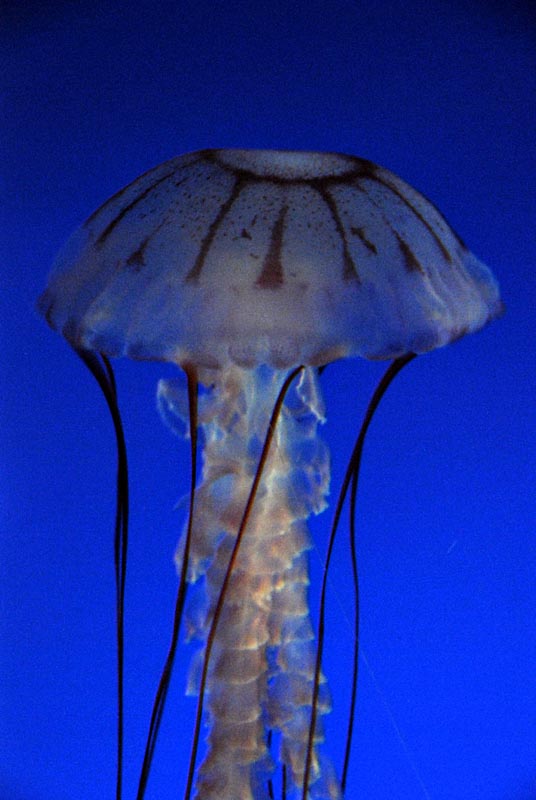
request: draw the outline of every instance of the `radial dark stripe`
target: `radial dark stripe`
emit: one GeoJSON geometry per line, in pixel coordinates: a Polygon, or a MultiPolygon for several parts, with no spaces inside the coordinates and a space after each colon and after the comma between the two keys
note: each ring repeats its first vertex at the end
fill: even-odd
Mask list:
{"type": "Polygon", "coordinates": [[[348,281],[355,280],[361,284],[361,280],[356,265],[350,254],[346,233],[339,214],[336,202],[330,191],[323,185],[322,181],[311,181],[310,185],[318,192],[324,201],[328,208],[338,234],[340,236],[343,250],[343,280],[348,281]]]}
{"type": "Polygon", "coordinates": [[[377,253],[377,248],[375,244],[366,237],[363,227],[357,227],[353,226],[349,229],[353,235],[356,235],[367,248],[369,251],[376,255],[377,253]]]}
{"type": "Polygon", "coordinates": [[[426,272],[419,261],[406,241],[399,235],[397,231],[393,229],[394,234],[397,240],[399,248],[403,256],[407,270],[410,272],[418,271],[425,276],[426,272]]]}
{"type": "Polygon", "coordinates": [[[114,203],[132,187],[145,179],[153,173],[158,172],[165,167],[170,167],[173,163],[173,173],[185,168],[188,168],[202,161],[201,153],[199,157],[195,158],[187,165],[183,165],[175,166],[180,157],[176,157],[147,170],[125,186],[116,192],[101,205],[87,218],[83,224],[84,227],[91,223],[102,211],[114,203]]]}
{"type": "MultiPolygon", "coordinates": [[[[176,170],[173,171],[166,174],[155,181],[142,192],[127,205],[123,207],[116,217],[112,219],[99,236],[96,241],[96,246],[102,246],[120,221],[139,203],[149,195],[155,188],[174,175],[176,170]]],[[[185,178],[180,183],[184,182],[185,178]]]]}
{"type": "Polygon", "coordinates": [[[281,287],[284,282],[284,274],[281,259],[281,255],[285,225],[285,219],[288,209],[288,205],[283,205],[275,222],[272,229],[269,248],[264,261],[262,271],[257,280],[256,285],[266,289],[276,289],[281,287]]]}
{"type": "MultiPolygon", "coordinates": [[[[390,183],[377,174],[367,176],[367,179],[374,181],[383,186],[397,196],[425,227],[433,238],[448,263],[452,263],[452,256],[440,237],[431,224],[413,205],[403,193],[390,183]]],[[[422,199],[427,203],[426,197],[422,199]]]]}
{"type": "Polygon", "coordinates": [[[149,244],[164,226],[169,223],[170,219],[169,213],[160,224],[146,237],[142,241],[126,260],[125,264],[135,272],[139,272],[145,265],[145,252],[149,244]]]}
{"type": "Polygon", "coordinates": [[[145,265],[145,250],[152,235],[145,238],[138,247],[127,259],[125,263],[133,272],[140,272],[145,265]]]}
{"type": "Polygon", "coordinates": [[[244,180],[240,175],[236,180],[229,197],[220,207],[216,216],[210,225],[206,234],[201,243],[200,249],[193,266],[188,273],[185,279],[185,283],[197,283],[204,266],[205,260],[216,235],[221,224],[234,203],[237,199],[245,184],[244,180]]]}
{"type": "MultiPolygon", "coordinates": [[[[406,269],[411,272],[417,271],[424,275],[428,273],[419,261],[408,243],[402,238],[397,230],[390,222],[381,203],[373,198],[360,183],[355,183],[354,187],[364,194],[367,198],[369,202],[373,204],[380,212],[385,226],[391,231],[395,238],[403,258],[406,269]]],[[[361,229],[353,228],[351,230],[363,239],[360,234],[361,229]]],[[[376,248],[373,244],[374,252],[378,252],[376,248]]]]}
{"type": "Polygon", "coordinates": [[[87,218],[83,224],[84,227],[91,223],[102,211],[114,203],[133,186],[154,172],[159,171],[163,165],[162,164],[148,170],[120,189],[107,199],[103,204],[96,208],[94,212],[87,218]]]}

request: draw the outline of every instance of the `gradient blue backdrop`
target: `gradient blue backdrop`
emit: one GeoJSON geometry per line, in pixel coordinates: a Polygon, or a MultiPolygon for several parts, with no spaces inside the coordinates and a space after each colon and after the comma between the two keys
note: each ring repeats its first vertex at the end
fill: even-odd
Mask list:
{"type": "MultiPolygon", "coordinates": [[[[146,2],[26,2],[2,2],[0,24],[2,106],[1,403],[1,635],[0,800],[106,800],[114,795],[114,642],[112,538],[115,457],[112,429],[103,400],[81,362],[32,310],[55,254],[69,233],[109,195],[152,165],[181,152],[214,146],[322,149],[360,154],[392,169],[429,196],[500,280],[508,313],[484,331],[410,364],[395,383],[376,418],[366,447],[359,505],[359,552],[362,587],[362,657],[356,732],[348,800],[532,800],[536,799],[535,594],[535,181],[536,28],[531,3],[397,0],[386,2],[146,2]]],[[[176,582],[172,557],[182,520],[174,505],[186,489],[187,447],[163,427],[155,411],[155,383],[170,367],[122,362],[116,365],[131,461],[132,523],[127,599],[126,800],[133,796],[152,697],[168,641],[176,582]]],[[[351,438],[382,365],[352,362],[331,366],[323,376],[329,417],[324,433],[333,449],[335,487],[342,474],[351,438]]],[[[340,765],[348,666],[351,611],[347,555],[343,530],[332,579],[326,664],[336,706],[327,730],[335,763],[340,765]]],[[[146,800],[181,797],[193,702],[183,698],[184,673],[177,670],[146,800]]],[[[325,546],[326,516],[314,523],[317,548],[311,555],[316,587],[325,546]]]]}

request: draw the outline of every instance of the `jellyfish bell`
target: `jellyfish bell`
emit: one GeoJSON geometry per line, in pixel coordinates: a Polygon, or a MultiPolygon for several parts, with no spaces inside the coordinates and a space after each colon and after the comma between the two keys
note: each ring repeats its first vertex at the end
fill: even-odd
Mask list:
{"type": "Polygon", "coordinates": [[[146,173],[111,198],[75,233],[60,256],[39,306],[52,326],[77,347],[118,355],[211,366],[268,364],[282,369],[296,364],[319,365],[347,355],[389,359],[409,351],[423,352],[442,345],[465,332],[475,331],[500,309],[496,284],[488,271],[466,248],[431,204],[393,174],[362,159],[332,154],[270,151],[203,151],[172,159],[146,173]]]}
{"type": "Polygon", "coordinates": [[[284,767],[288,789],[305,798],[340,798],[342,787],[323,751],[321,718],[331,707],[308,607],[307,518],[324,510],[329,486],[329,455],[317,429],[325,419],[317,368],[346,356],[398,360],[398,367],[413,354],[430,351],[478,329],[502,312],[497,285],[490,271],[472,255],[431,203],[391,172],[361,158],[331,153],[237,150],[205,150],[174,158],[145,173],[101,206],[70,239],[60,255],[38,306],[50,325],[81,352],[174,362],[188,373],[187,393],[171,382],[159,382],[159,406],[170,424],[187,417],[191,435],[202,440],[202,477],[191,493],[188,520],[178,549],[178,565],[184,580],[199,587],[202,598],[187,617],[189,635],[202,643],[191,669],[189,689],[200,694],[187,792],[191,789],[202,713],[208,730],[206,754],[196,773],[196,796],[201,799],[243,800],[268,797],[274,759],[284,767]],[[278,739],[278,756],[270,752],[271,733],[278,739]],[[198,384],[207,387],[198,398],[198,384]]]}

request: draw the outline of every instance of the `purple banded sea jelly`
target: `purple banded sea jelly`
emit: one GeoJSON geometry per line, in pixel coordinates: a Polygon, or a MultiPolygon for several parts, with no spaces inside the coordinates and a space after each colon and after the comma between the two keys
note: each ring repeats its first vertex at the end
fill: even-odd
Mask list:
{"type": "MultiPolygon", "coordinates": [[[[66,243],[38,305],[45,318],[92,365],[116,417],[115,388],[107,356],[171,361],[188,375],[188,392],[162,381],[158,389],[160,409],[172,426],[182,417],[192,437],[193,479],[188,520],[177,553],[180,581],[173,643],[157,696],[138,796],[143,796],[180,624],[187,583],[200,587],[187,618],[188,636],[201,640],[200,650],[192,665],[190,688],[200,696],[188,782],[188,797],[195,779],[198,800],[246,800],[270,797],[274,760],[283,766],[288,794],[308,798],[339,798],[344,787],[323,752],[321,718],[329,709],[329,697],[308,606],[307,517],[324,510],[329,483],[329,455],[316,429],[325,416],[317,372],[339,358],[396,359],[389,378],[413,355],[433,350],[483,326],[502,311],[498,288],[489,270],[470,253],[431,203],[392,173],[364,159],[338,154],[280,151],[206,150],[174,158],[144,174],[100,207],[66,243]],[[196,769],[196,751],[203,711],[208,734],[204,760],[196,769]],[[202,478],[195,484],[197,438],[202,444],[202,478]],[[278,755],[272,753],[272,735],[277,742],[278,755]]],[[[119,598],[124,584],[120,538],[117,545],[119,598]]],[[[127,529],[121,489],[116,531],[127,529]]],[[[117,796],[121,795],[120,754],[117,796]]]]}

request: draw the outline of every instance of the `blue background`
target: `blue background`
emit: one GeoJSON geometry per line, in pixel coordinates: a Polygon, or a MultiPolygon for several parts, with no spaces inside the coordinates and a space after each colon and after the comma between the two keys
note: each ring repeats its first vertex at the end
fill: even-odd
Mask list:
{"type": "MultiPolygon", "coordinates": [[[[531,3],[481,1],[281,2],[31,2],[2,4],[1,304],[1,633],[0,800],[76,800],[112,798],[114,790],[115,680],[112,543],[115,456],[112,428],[96,384],[73,353],[38,317],[33,308],[56,252],[68,235],[100,202],[146,169],[178,153],[211,146],[270,147],[335,150],[363,156],[391,168],[430,197],[478,256],[495,269],[508,313],[482,332],[411,363],[395,382],[376,417],[366,447],[360,491],[358,539],[362,593],[362,653],[358,713],[348,800],[528,800],[536,798],[535,595],[535,184],[536,25],[531,3]]],[[[188,446],[171,436],[155,414],[155,380],[174,372],[169,366],[123,362],[116,365],[131,464],[132,524],[127,599],[126,800],[133,796],[154,688],[168,643],[176,581],[172,557],[183,519],[173,506],[187,488],[188,446]]],[[[323,376],[329,419],[323,433],[333,449],[334,495],[363,409],[383,366],[355,361],[332,365],[323,376]]],[[[332,575],[326,665],[336,708],[328,723],[329,748],[339,768],[347,684],[351,611],[348,560],[343,529],[332,575]]],[[[184,673],[177,670],[146,800],[181,797],[194,701],[183,699],[184,673]]],[[[314,589],[318,584],[330,512],[313,523],[318,548],[311,552],[314,589]]]]}

